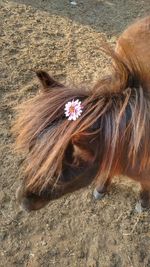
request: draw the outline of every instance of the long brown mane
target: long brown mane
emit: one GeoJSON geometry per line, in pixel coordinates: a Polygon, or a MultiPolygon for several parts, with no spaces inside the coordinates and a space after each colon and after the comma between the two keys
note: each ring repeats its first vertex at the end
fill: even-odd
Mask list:
{"type": "MultiPolygon", "coordinates": [[[[64,156],[67,148],[72,139],[76,136],[86,138],[90,134],[92,139],[92,137],[97,139],[99,144],[97,153],[99,153],[99,169],[97,175],[104,173],[108,175],[114,172],[116,168],[119,168],[119,161],[124,157],[128,158],[127,162],[133,166],[140,153],[140,160],[138,170],[140,172],[149,164],[150,154],[150,96],[147,89],[143,87],[141,80],[138,80],[136,70],[139,70],[138,60],[133,62],[130,70],[114,51],[107,47],[106,52],[112,57],[113,63],[112,73],[98,82],[92,90],[85,88],[78,89],[69,87],[50,88],[49,91],[39,95],[19,107],[20,112],[19,117],[14,127],[17,138],[16,142],[17,148],[25,150],[33,146],[27,158],[25,174],[28,176],[28,186],[36,189],[45,186],[49,183],[54,182],[61,172],[64,156]],[[71,122],[66,119],[64,115],[64,108],[66,103],[73,99],[81,99],[83,106],[83,114],[75,121],[71,122]],[[93,125],[98,125],[94,129],[93,125]]],[[[123,167],[127,169],[127,164],[123,167]]],[[[140,71],[143,71],[141,66],[140,71]]]]}

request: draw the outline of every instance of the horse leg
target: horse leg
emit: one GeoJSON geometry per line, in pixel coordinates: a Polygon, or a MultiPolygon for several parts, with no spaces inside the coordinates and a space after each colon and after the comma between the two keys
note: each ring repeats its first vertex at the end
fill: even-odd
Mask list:
{"type": "Polygon", "coordinates": [[[140,198],[135,208],[138,213],[139,211],[139,213],[145,210],[150,208],[150,181],[145,181],[147,182],[141,183],[141,187],[140,198]]]}
{"type": "Polygon", "coordinates": [[[109,177],[103,184],[96,186],[95,191],[94,189],[93,195],[96,200],[100,200],[104,197],[108,190],[108,188],[111,182],[111,180],[109,177]]]}

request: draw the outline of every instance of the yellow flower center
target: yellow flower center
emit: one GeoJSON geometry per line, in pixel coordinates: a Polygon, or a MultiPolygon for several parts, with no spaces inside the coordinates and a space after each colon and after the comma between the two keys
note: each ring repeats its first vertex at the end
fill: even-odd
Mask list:
{"type": "Polygon", "coordinates": [[[75,109],[72,105],[69,109],[69,112],[72,113],[76,110],[75,109]]]}

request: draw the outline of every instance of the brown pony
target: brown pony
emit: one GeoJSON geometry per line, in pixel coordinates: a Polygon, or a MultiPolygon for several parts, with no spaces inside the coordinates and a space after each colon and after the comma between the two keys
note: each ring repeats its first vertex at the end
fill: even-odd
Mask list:
{"type": "Polygon", "coordinates": [[[14,130],[17,137],[16,142],[16,147],[27,151],[27,156],[25,162],[25,177],[22,185],[17,191],[17,198],[22,207],[29,211],[38,209],[43,207],[51,200],[59,198],[65,194],[70,193],[86,186],[95,181],[96,187],[94,194],[95,198],[101,198],[106,193],[109,186],[114,175],[125,175],[135,180],[141,184],[141,188],[140,201],[136,209],[147,208],[150,206],[150,48],[150,16],[130,26],[121,36],[114,51],[106,45],[102,48],[112,59],[112,71],[110,75],[103,78],[92,89],[82,88],[74,88],[60,84],[50,77],[49,74],[43,71],[37,71],[37,75],[42,85],[42,92],[37,96],[25,104],[21,104],[19,117],[16,122],[14,130]],[[65,103],[74,99],[78,99],[82,102],[83,112],[79,118],[75,121],[69,121],[64,114],[65,103]]]}

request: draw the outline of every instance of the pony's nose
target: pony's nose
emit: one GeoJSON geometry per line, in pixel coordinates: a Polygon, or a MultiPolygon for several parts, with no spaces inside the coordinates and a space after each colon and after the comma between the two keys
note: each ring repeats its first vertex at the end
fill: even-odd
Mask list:
{"type": "Polygon", "coordinates": [[[20,204],[21,209],[27,212],[29,212],[34,209],[31,208],[30,201],[26,198],[24,198],[20,204]]]}
{"type": "Polygon", "coordinates": [[[25,188],[22,186],[21,186],[17,189],[16,194],[16,198],[22,209],[28,212],[40,209],[44,207],[44,206],[48,204],[49,200],[43,198],[33,193],[26,192],[25,188]]]}
{"type": "Polygon", "coordinates": [[[23,191],[21,186],[20,185],[16,192],[16,197],[17,201],[19,204],[21,208],[22,209],[28,212],[32,211],[31,210],[30,206],[30,202],[28,198],[24,197],[23,196],[23,191]]]}

